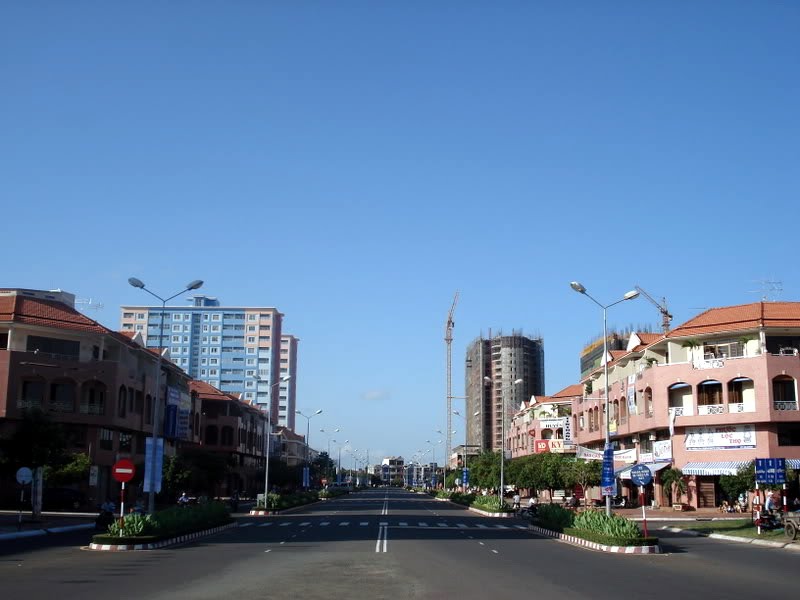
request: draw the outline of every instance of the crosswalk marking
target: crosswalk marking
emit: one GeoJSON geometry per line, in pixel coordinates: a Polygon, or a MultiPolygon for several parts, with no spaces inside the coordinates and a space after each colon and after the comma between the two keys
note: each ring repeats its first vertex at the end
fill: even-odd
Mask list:
{"type": "Polygon", "coordinates": [[[330,522],[322,522],[321,521],[320,526],[326,526],[330,525],[330,522]]]}
{"type": "Polygon", "coordinates": [[[339,526],[349,526],[350,523],[348,522],[341,522],[340,521],[339,526]]]}
{"type": "Polygon", "coordinates": [[[510,528],[504,525],[498,525],[500,524],[496,525],[496,528],[501,529],[508,529],[510,528]]]}
{"type": "Polygon", "coordinates": [[[364,527],[362,526],[368,526],[368,522],[362,522],[361,521],[360,526],[364,527]]]}
{"type": "Polygon", "coordinates": [[[278,526],[283,527],[289,526],[293,523],[291,522],[285,522],[283,523],[282,523],[278,526]]]}
{"type": "Polygon", "coordinates": [[[527,526],[521,525],[516,525],[514,526],[516,529],[525,530],[527,529],[527,526]]]}
{"type": "Polygon", "coordinates": [[[408,526],[407,522],[401,522],[398,524],[402,527],[406,527],[408,526]]]}
{"type": "Polygon", "coordinates": [[[424,522],[419,522],[418,525],[420,527],[428,527],[428,524],[424,522]]]}
{"type": "Polygon", "coordinates": [[[259,524],[258,527],[267,527],[273,525],[273,523],[271,522],[267,522],[265,523],[259,524]]]}
{"type": "Polygon", "coordinates": [[[437,526],[442,527],[448,527],[447,523],[437,523],[437,526]]]}
{"type": "Polygon", "coordinates": [[[309,522],[304,522],[299,524],[300,527],[303,527],[311,525],[311,523],[309,522]]]}
{"type": "Polygon", "coordinates": [[[468,526],[466,524],[460,523],[456,525],[458,526],[456,527],[463,528],[468,528],[468,526]]]}
{"type": "Polygon", "coordinates": [[[476,526],[479,528],[488,528],[488,526],[483,524],[477,524],[476,526]]]}
{"type": "Polygon", "coordinates": [[[248,527],[253,525],[255,523],[251,522],[247,522],[240,525],[240,527],[248,527]]]}

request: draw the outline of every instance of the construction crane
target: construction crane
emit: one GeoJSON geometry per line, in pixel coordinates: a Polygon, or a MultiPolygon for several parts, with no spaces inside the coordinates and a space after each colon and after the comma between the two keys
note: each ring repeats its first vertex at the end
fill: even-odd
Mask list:
{"type": "Polygon", "coordinates": [[[454,313],[459,297],[459,291],[456,291],[451,307],[448,314],[445,329],[446,355],[446,405],[447,409],[446,450],[444,465],[446,474],[446,469],[452,450],[452,402],[453,398],[452,391],[452,347],[454,320],[454,313]]]}
{"type": "Polygon", "coordinates": [[[663,333],[666,334],[669,330],[673,316],[669,312],[667,308],[666,298],[662,297],[662,302],[660,303],[652,297],[643,289],[636,284],[635,289],[639,292],[646,298],[658,309],[662,316],[662,325],[663,333]]]}

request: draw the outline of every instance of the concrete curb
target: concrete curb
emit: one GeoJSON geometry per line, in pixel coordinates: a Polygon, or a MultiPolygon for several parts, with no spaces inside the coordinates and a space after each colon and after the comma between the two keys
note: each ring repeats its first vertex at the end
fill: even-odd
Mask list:
{"type": "Polygon", "coordinates": [[[202,531],[152,543],[145,544],[125,545],[119,545],[99,544],[91,543],[88,548],[95,551],[107,551],[116,552],[135,551],[159,549],[168,546],[192,541],[199,538],[221,532],[232,527],[238,527],[238,523],[234,522],[229,524],[202,531]]]}
{"type": "Polygon", "coordinates": [[[791,542],[782,542],[752,538],[747,538],[717,533],[706,534],[702,532],[690,530],[686,530],[675,527],[665,527],[659,529],[694,537],[707,537],[711,539],[721,540],[766,547],[787,549],[796,551],[800,551],[800,544],[796,544],[791,542]]]}
{"type": "Polygon", "coordinates": [[[647,554],[661,554],[661,549],[659,545],[645,546],[610,546],[589,541],[576,537],[556,532],[533,525],[529,525],[529,530],[541,535],[557,539],[569,544],[609,553],[628,554],[642,555],[647,554]]]}
{"type": "Polygon", "coordinates": [[[307,507],[315,505],[325,501],[326,499],[322,499],[317,501],[281,510],[276,511],[258,510],[251,510],[249,514],[251,516],[278,516],[284,514],[286,514],[303,509],[307,507]]]}
{"type": "Polygon", "coordinates": [[[0,534],[0,541],[34,537],[74,531],[94,529],[95,525],[92,523],[57,527],[23,531],[0,534]]]}
{"type": "Polygon", "coordinates": [[[515,513],[505,513],[491,512],[471,507],[465,507],[471,512],[477,513],[487,517],[500,518],[508,518],[515,517],[515,513]]]}

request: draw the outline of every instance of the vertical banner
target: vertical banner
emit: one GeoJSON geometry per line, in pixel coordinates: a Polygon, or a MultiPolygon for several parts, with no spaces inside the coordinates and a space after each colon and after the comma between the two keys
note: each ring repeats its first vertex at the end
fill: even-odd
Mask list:
{"type": "Polygon", "coordinates": [[[157,493],[161,491],[162,482],[164,439],[158,438],[156,446],[156,460],[155,473],[151,473],[153,446],[152,437],[147,437],[145,441],[145,472],[143,484],[143,492],[148,494],[151,490],[157,493]]]}
{"type": "Polygon", "coordinates": [[[614,456],[613,449],[610,445],[604,448],[601,479],[602,496],[613,496],[615,489],[614,466],[614,456]]]}
{"type": "Polygon", "coordinates": [[[303,469],[303,487],[309,488],[310,486],[310,475],[309,468],[310,467],[306,466],[303,469]]]}
{"type": "Polygon", "coordinates": [[[469,470],[468,468],[464,468],[462,474],[462,484],[464,488],[468,487],[469,483],[469,470]]]}
{"type": "Polygon", "coordinates": [[[630,415],[634,415],[638,414],[638,413],[635,395],[635,375],[629,375],[628,378],[627,395],[628,412],[630,415]]]}

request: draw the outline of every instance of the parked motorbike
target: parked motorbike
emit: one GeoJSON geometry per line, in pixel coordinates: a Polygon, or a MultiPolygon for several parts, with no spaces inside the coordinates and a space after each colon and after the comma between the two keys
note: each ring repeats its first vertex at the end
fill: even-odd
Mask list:
{"type": "Polygon", "coordinates": [[[783,528],[783,522],[780,513],[773,511],[762,511],[759,517],[756,521],[756,525],[764,529],[770,530],[783,528]]]}

